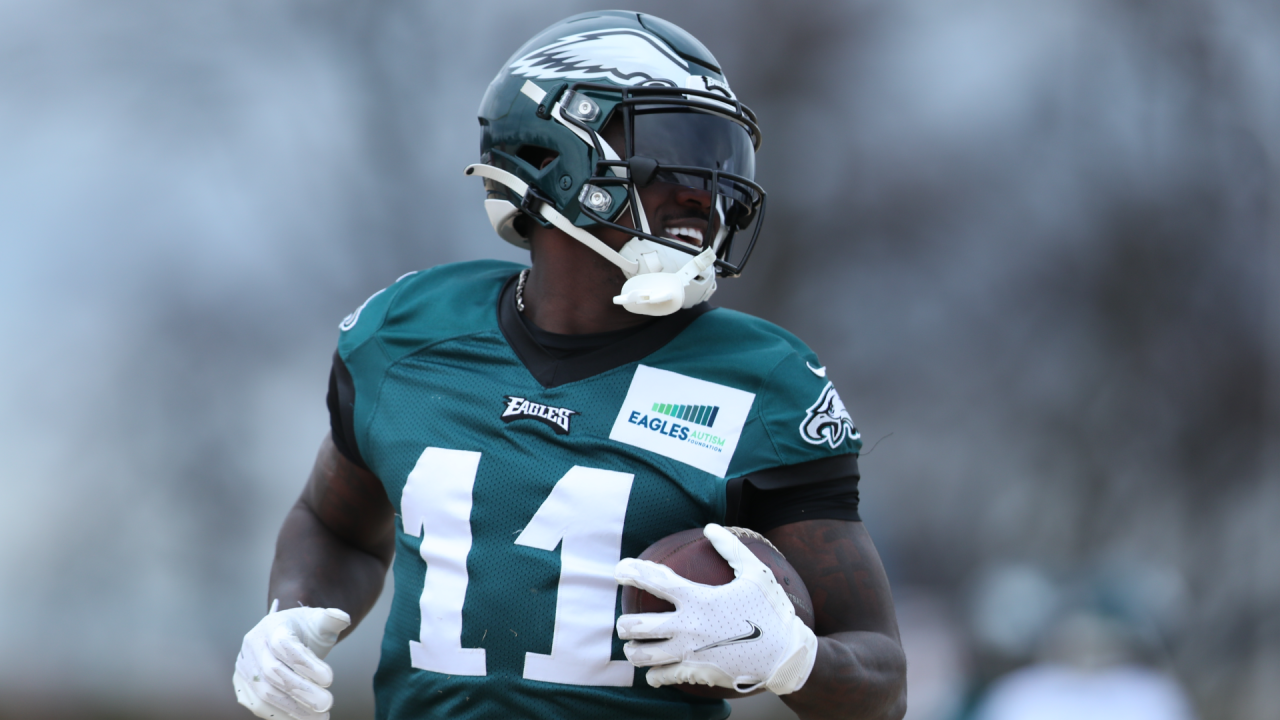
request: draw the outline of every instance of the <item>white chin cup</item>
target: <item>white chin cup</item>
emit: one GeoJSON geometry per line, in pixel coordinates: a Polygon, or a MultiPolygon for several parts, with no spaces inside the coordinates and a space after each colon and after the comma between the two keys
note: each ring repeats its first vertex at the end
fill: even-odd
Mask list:
{"type": "Polygon", "coordinates": [[[669,315],[683,308],[692,307],[710,298],[716,288],[714,265],[715,251],[709,248],[694,256],[649,240],[631,239],[618,254],[638,264],[639,272],[628,279],[614,302],[632,313],[654,316],[669,315]]]}
{"type": "Polygon", "coordinates": [[[651,273],[633,277],[624,284],[621,295],[614,297],[614,303],[623,305],[626,310],[640,315],[663,316],[671,314],[684,307],[686,296],[684,284],[674,273],[651,273]]]}

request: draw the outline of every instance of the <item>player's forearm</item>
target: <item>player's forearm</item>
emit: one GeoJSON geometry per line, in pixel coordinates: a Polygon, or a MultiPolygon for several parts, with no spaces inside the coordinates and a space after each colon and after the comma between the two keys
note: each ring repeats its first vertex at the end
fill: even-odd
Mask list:
{"type": "Polygon", "coordinates": [[[803,688],[781,698],[803,718],[856,718],[860,720],[899,719],[905,714],[905,657],[900,644],[889,585],[873,542],[861,521],[813,520],[784,525],[766,534],[787,557],[803,579],[813,601],[819,642],[815,665],[803,688]]]}
{"type": "Polygon", "coordinates": [[[899,644],[887,636],[872,632],[845,632],[819,638],[817,658],[811,675],[799,691],[782,696],[782,700],[804,720],[823,718],[844,718],[862,720],[898,720],[904,716],[906,709],[905,657],[899,644]]]}
{"type": "Polygon", "coordinates": [[[382,590],[389,560],[348,544],[325,526],[308,506],[300,500],[290,511],[280,532],[270,577],[268,602],[277,598],[281,609],[300,606],[341,608],[351,616],[351,625],[344,634],[349,633],[372,608],[382,590]]]}

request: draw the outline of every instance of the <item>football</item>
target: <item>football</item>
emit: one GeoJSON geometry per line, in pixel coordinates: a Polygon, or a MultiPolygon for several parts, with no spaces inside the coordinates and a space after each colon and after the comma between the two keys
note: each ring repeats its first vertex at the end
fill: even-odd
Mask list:
{"type": "MultiPolygon", "coordinates": [[[[722,585],[731,582],[735,577],[733,569],[704,535],[701,528],[694,528],[670,535],[655,542],[641,553],[637,558],[665,565],[684,578],[706,585],[722,585]]],[[[760,534],[744,528],[728,527],[759,560],[769,567],[793,604],[797,615],[810,629],[814,629],[814,614],[809,593],[795,570],[776,547],[760,534]]],[[[675,607],[670,603],[636,587],[622,586],[621,609],[624,614],[674,611],[675,607]]],[[[740,693],[732,689],[702,685],[685,684],[675,686],[685,692],[702,697],[730,699],[755,693],[740,693]]]]}

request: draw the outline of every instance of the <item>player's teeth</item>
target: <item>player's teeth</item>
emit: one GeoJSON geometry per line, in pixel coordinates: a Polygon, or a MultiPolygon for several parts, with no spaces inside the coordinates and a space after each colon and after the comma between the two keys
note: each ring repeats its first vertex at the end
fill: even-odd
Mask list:
{"type": "Polygon", "coordinates": [[[674,237],[685,236],[699,244],[701,244],[702,240],[702,234],[699,230],[691,228],[673,228],[668,231],[674,237]]]}

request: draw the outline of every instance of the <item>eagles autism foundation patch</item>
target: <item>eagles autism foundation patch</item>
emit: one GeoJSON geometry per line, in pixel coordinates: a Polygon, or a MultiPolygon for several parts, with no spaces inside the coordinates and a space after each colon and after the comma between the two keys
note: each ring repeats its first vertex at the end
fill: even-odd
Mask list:
{"type": "Polygon", "coordinates": [[[725,476],[755,398],[754,394],[726,386],[639,364],[609,437],[613,440],[654,452],[721,477],[725,476]]]}

